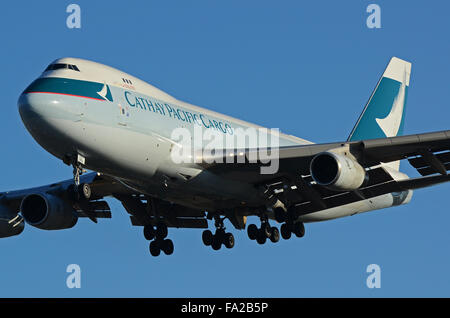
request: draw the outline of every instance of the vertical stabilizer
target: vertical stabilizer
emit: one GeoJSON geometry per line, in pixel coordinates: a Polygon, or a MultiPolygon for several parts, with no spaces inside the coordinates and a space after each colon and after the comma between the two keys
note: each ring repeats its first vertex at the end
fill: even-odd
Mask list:
{"type": "MultiPolygon", "coordinates": [[[[350,135],[347,141],[353,141],[397,136],[403,134],[405,108],[406,104],[411,72],[411,63],[393,56],[384,72],[357,122],[350,135]]],[[[388,165],[398,171],[399,162],[393,162],[388,165]]]]}

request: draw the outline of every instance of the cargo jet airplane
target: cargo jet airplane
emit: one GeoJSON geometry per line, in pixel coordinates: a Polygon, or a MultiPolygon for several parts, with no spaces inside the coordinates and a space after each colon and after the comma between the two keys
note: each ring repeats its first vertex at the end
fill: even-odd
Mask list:
{"type": "Polygon", "coordinates": [[[207,151],[211,138],[197,138],[198,131],[226,139],[240,138],[251,130],[262,130],[262,127],[183,102],[139,79],[111,67],[90,61],[76,58],[62,58],[51,63],[38,78],[29,85],[18,98],[18,109],[23,123],[33,137],[44,149],[73,168],[73,178],[46,186],[0,193],[0,238],[21,234],[26,224],[44,230],[58,230],[72,228],[82,216],[96,222],[100,218],[111,218],[111,210],[104,199],[110,197],[119,200],[130,217],[133,226],[142,226],[145,238],[150,241],[149,250],[153,256],[173,254],[174,244],[168,237],[168,228],[203,228],[202,239],[204,244],[218,250],[223,246],[231,249],[235,244],[233,233],[225,231],[224,220],[228,219],[235,229],[247,229],[248,237],[262,245],[268,240],[276,244],[281,238],[304,237],[305,223],[329,220],[373,210],[396,206],[410,202],[413,190],[449,181],[450,157],[450,131],[444,131],[402,136],[411,69],[410,63],[394,57],[390,61],[347,140],[323,144],[314,144],[300,138],[271,131],[267,136],[276,138],[276,143],[261,142],[218,146],[214,151],[207,151]],[[411,178],[399,171],[400,160],[407,160],[419,173],[421,177],[411,178]],[[259,216],[260,224],[247,224],[247,216],[259,216]],[[178,157],[191,160],[177,160],[173,153],[184,153],[185,149],[193,151],[178,157]],[[215,232],[208,230],[208,221],[214,221],[215,232]],[[180,142],[184,133],[192,134],[180,142]]]}

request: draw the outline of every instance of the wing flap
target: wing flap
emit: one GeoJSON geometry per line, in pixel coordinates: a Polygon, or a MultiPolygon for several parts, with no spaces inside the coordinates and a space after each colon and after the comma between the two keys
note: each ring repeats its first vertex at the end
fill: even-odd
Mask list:
{"type": "Polygon", "coordinates": [[[360,153],[361,157],[361,163],[367,166],[374,165],[381,162],[389,162],[408,158],[421,155],[425,151],[435,153],[450,150],[450,130],[444,131],[403,136],[376,139],[360,141],[359,144],[350,145],[356,153],[360,153]]]}
{"type": "MultiPolygon", "coordinates": [[[[429,165],[425,160],[423,157],[416,157],[408,159],[409,162],[413,167],[417,169],[429,167],[429,165]]],[[[443,163],[450,163],[450,151],[446,151],[448,152],[439,153],[435,155],[437,159],[438,159],[443,163]]]]}

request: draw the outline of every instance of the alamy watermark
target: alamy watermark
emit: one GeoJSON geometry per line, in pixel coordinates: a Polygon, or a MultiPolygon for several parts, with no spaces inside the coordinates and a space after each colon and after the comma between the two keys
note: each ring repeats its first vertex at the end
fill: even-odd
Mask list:
{"type": "Polygon", "coordinates": [[[77,264],[71,264],[67,266],[66,271],[67,273],[71,273],[67,276],[66,280],[66,284],[67,288],[71,289],[75,288],[77,289],[81,288],[81,269],[79,265],[77,264]]]}
{"type": "Polygon", "coordinates": [[[200,126],[195,126],[192,130],[181,127],[176,128],[172,131],[170,139],[175,143],[171,150],[171,158],[174,163],[179,164],[183,163],[185,164],[204,163],[208,164],[217,163],[256,163],[260,164],[260,174],[274,174],[278,172],[279,166],[279,158],[280,134],[278,129],[270,129],[258,127],[234,128],[231,133],[225,134],[218,130],[214,129],[204,129],[200,126]]]}
{"type": "Polygon", "coordinates": [[[381,28],[381,9],[379,5],[375,4],[371,4],[366,8],[366,12],[370,15],[367,17],[366,24],[369,29],[374,29],[374,28],[378,29],[381,28]]]}
{"type": "Polygon", "coordinates": [[[66,9],[66,13],[69,13],[66,20],[66,24],[67,28],[72,29],[77,28],[77,29],[81,28],[81,9],[79,5],[77,4],[69,4],[66,9]]]}
{"type": "Polygon", "coordinates": [[[377,288],[377,289],[381,288],[381,268],[379,265],[375,264],[369,264],[366,269],[366,273],[370,273],[367,278],[366,281],[366,286],[371,289],[377,288]]]}

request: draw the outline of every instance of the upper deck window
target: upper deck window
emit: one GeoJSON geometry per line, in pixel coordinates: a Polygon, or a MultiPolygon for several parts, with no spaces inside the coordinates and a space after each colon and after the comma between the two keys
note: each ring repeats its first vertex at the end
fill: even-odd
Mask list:
{"type": "Polygon", "coordinates": [[[44,72],[52,70],[64,69],[68,69],[80,72],[80,71],[76,65],[65,64],[61,63],[53,63],[55,64],[50,64],[45,70],[44,72]]]}

